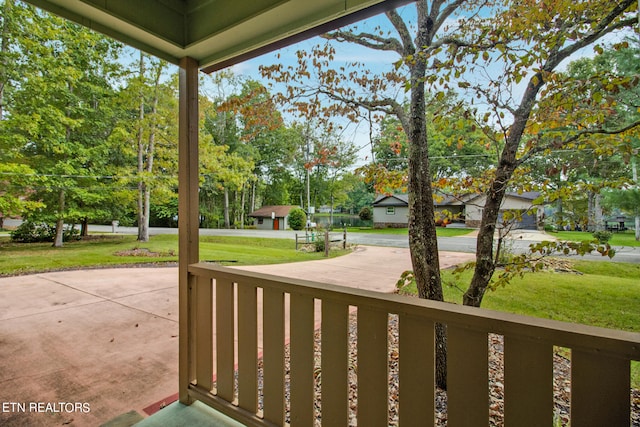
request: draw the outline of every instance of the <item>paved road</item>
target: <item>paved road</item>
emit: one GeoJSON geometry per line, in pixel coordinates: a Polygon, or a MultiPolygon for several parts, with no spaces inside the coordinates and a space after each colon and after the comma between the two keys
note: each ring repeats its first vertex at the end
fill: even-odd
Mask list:
{"type": "MultiPolygon", "coordinates": [[[[362,245],[407,248],[409,247],[408,236],[404,235],[349,232],[347,240],[351,243],[362,245]]],[[[289,230],[263,230],[247,229],[243,230],[209,229],[200,229],[200,235],[215,236],[238,236],[272,238],[294,239],[297,232],[289,230]]],[[[471,253],[476,253],[476,240],[474,236],[460,236],[458,237],[444,237],[438,238],[438,246],[441,251],[471,253]]],[[[516,235],[514,239],[508,240],[513,252],[520,253],[527,252],[529,245],[544,240],[549,240],[551,236],[541,233],[528,232],[516,235]]],[[[611,261],[620,262],[640,263],[640,247],[615,247],[616,255],[611,261]]],[[[178,234],[177,228],[150,228],[150,234],[178,234]]],[[[112,232],[112,226],[106,226],[90,225],[90,231],[99,232],[112,232]]],[[[137,227],[118,227],[117,232],[125,234],[137,234],[137,227]]],[[[598,254],[591,254],[580,258],[587,260],[611,260],[598,254]]]]}
{"type": "MultiPolygon", "coordinates": [[[[355,244],[376,246],[409,248],[408,236],[404,235],[363,233],[349,232],[348,241],[355,244]]],[[[211,229],[200,229],[200,235],[207,236],[235,236],[294,239],[297,232],[289,230],[263,230],[247,229],[243,230],[211,229]]],[[[460,237],[442,237],[438,239],[438,246],[441,251],[475,253],[476,249],[476,239],[472,236],[462,236],[460,237]]],[[[516,236],[508,242],[515,253],[522,253],[528,250],[530,244],[544,240],[548,240],[549,236],[541,233],[527,232],[516,236]]],[[[640,247],[614,247],[616,255],[611,261],[620,262],[640,263],[640,247]]],[[[178,228],[151,227],[150,235],[167,234],[178,234],[178,228]]],[[[113,232],[112,226],[96,225],[89,225],[90,232],[113,232]]],[[[122,234],[137,234],[137,227],[117,227],[116,232],[122,234]]],[[[601,260],[607,261],[610,259],[597,254],[592,254],[580,258],[587,260],[601,260]]],[[[18,223],[13,220],[5,220],[5,225],[14,226],[18,223]]]]}

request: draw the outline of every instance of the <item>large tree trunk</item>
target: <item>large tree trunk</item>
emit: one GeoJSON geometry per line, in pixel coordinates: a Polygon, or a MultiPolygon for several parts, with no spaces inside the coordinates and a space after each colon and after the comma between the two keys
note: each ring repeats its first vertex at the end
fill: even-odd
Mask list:
{"type": "MultiPolygon", "coordinates": [[[[425,299],[443,301],[443,294],[441,282],[432,187],[427,134],[424,78],[426,74],[426,64],[424,60],[417,60],[411,71],[411,93],[410,114],[407,134],[409,138],[408,190],[409,194],[409,217],[408,221],[410,254],[419,297],[425,299]]],[[[441,388],[446,390],[446,327],[441,324],[436,324],[436,384],[441,388]]],[[[428,28],[423,28],[416,41],[418,46],[425,46],[430,44],[428,28]]],[[[426,19],[426,10],[420,8],[425,6],[420,3],[419,9],[422,19],[426,19]]]]}
{"type": "Polygon", "coordinates": [[[148,227],[149,219],[146,213],[145,204],[147,189],[147,185],[143,177],[145,169],[144,164],[144,155],[145,151],[144,142],[144,128],[143,123],[145,116],[145,106],[143,86],[143,82],[145,71],[144,54],[140,51],[140,62],[139,71],[140,83],[139,105],[137,139],[137,156],[138,188],[137,214],[138,224],[138,232],[137,241],[146,242],[149,240],[148,227]]]}
{"type": "Polygon", "coordinates": [[[601,231],[605,230],[603,216],[603,210],[601,202],[602,197],[599,192],[589,192],[588,197],[588,231],[592,232],[601,231]]]}
{"type": "Polygon", "coordinates": [[[493,246],[496,227],[499,216],[499,211],[507,189],[507,185],[512,177],[514,172],[518,165],[517,153],[524,130],[543,81],[542,75],[538,74],[537,79],[532,79],[527,88],[520,106],[514,113],[514,121],[509,130],[496,172],[496,176],[492,181],[490,187],[486,193],[486,198],[480,228],[478,233],[476,249],[476,264],[471,282],[463,297],[463,304],[469,306],[480,307],[487,287],[495,270],[495,262],[493,246]]]}
{"type": "MultiPolygon", "coordinates": [[[[635,230],[635,240],[640,242],[640,214],[637,212],[640,210],[640,206],[636,207],[635,224],[634,222],[635,230]]],[[[637,163],[635,157],[632,160],[632,177],[637,190],[638,187],[638,178],[637,163]]]]}
{"type": "Polygon", "coordinates": [[[240,229],[244,229],[245,216],[245,212],[246,192],[246,188],[243,184],[241,192],[240,213],[240,229]]]}
{"type": "MultiPolygon", "coordinates": [[[[145,118],[145,103],[144,94],[141,89],[140,98],[139,114],[140,126],[138,132],[138,172],[147,176],[147,178],[141,180],[139,184],[138,207],[138,241],[146,242],[149,241],[150,199],[151,187],[147,179],[153,172],[155,149],[155,142],[157,130],[157,111],[159,99],[159,89],[162,67],[158,66],[156,70],[154,85],[153,99],[151,101],[151,106],[148,141],[146,147],[144,143],[144,129],[143,122],[145,118]]],[[[141,52],[140,59],[140,78],[143,79],[145,70],[144,65],[144,57],[141,52]]]]}
{"type": "MultiPolygon", "coordinates": [[[[155,149],[155,141],[157,129],[156,118],[159,99],[158,88],[160,75],[159,71],[155,83],[155,90],[154,97],[152,101],[151,115],[152,121],[150,125],[148,141],[146,153],[146,165],[145,169],[148,176],[151,176],[153,172],[155,149]]],[[[150,184],[145,184],[144,193],[143,204],[145,223],[144,225],[145,241],[149,240],[150,203],[151,189],[150,184]]]]}
{"type": "Polygon", "coordinates": [[[150,190],[146,184],[142,183],[139,188],[138,201],[138,235],[137,240],[141,242],[149,242],[149,227],[150,205],[150,190]]]}
{"type": "Polygon", "coordinates": [[[230,229],[230,217],[229,196],[228,189],[226,186],[224,189],[224,225],[225,229],[230,229]]]}
{"type": "Polygon", "coordinates": [[[81,231],[80,233],[81,237],[88,237],[89,233],[88,232],[88,223],[89,221],[87,217],[83,217],[81,223],[81,231]]]}
{"type": "Polygon", "coordinates": [[[251,202],[250,209],[250,213],[255,211],[256,201],[256,192],[257,180],[254,180],[252,184],[251,202]]]}
{"type": "MultiPolygon", "coordinates": [[[[640,206],[636,206],[635,213],[634,229],[635,231],[635,240],[640,242],[640,206]]],[[[635,188],[638,189],[638,179],[637,162],[634,156],[631,163],[632,169],[632,179],[635,184],[635,188]]]]}
{"type": "Polygon", "coordinates": [[[65,194],[63,189],[59,189],[58,210],[58,215],[56,223],[56,232],[53,247],[63,247],[64,218],[65,202],[65,194]]]}
{"type": "Polygon", "coordinates": [[[334,205],[334,198],[333,191],[330,196],[330,211],[329,226],[330,230],[333,226],[334,217],[333,213],[334,205]]]}
{"type": "Polygon", "coordinates": [[[556,228],[561,231],[564,227],[563,214],[563,200],[560,196],[556,201],[556,209],[555,218],[556,228]]]}
{"type": "Polygon", "coordinates": [[[595,208],[594,210],[595,198],[595,193],[590,191],[589,191],[587,195],[587,227],[586,231],[592,232],[596,231],[595,228],[595,221],[594,216],[595,208]]]}

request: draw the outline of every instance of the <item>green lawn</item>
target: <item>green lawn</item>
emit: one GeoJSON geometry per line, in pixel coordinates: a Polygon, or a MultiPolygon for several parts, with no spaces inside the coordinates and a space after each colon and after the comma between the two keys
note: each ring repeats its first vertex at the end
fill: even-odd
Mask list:
{"type": "MultiPolygon", "coordinates": [[[[408,235],[408,228],[383,228],[361,227],[350,227],[346,229],[349,232],[359,233],[380,234],[408,235]]],[[[437,233],[438,237],[453,237],[465,235],[470,233],[475,229],[465,228],[453,228],[437,227],[437,233]]]]}
{"type": "MultiPolygon", "coordinates": [[[[524,278],[518,278],[508,285],[487,293],[481,307],[495,310],[608,328],[636,332],[640,331],[640,264],[586,261],[577,261],[573,267],[582,274],[546,272],[525,274],[524,278]]],[[[450,302],[461,303],[463,293],[470,278],[470,271],[457,284],[451,271],[444,271],[443,276],[445,299],[450,302]]],[[[632,367],[632,385],[640,389],[640,362],[633,362],[632,367]]]]}
{"type": "MultiPolygon", "coordinates": [[[[508,285],[486,293],[482,307],[490,309],[570,322],[579,323],[640,333],[640,265],[627,263],[577,261],[574,268],[584,274],[546,272],[525,274],[524,278],[518,278],[508,285]]],[[[457,284],[451,271],[445,271],[443,276],[445,299],[451,302],[461,303],[464,286],[469,282],[471,272],[466,273],[457,284]]]]}
{"type": "MultiPolygon", "coordinates": [[[[0,236],[0,275],[26,274],[52,270],[132,264],[177,262],[178,240],[177,235],[166,235],[152,236],[148,243],[140,243],[135,240],[135,236],[105,236],[86,241],[68,242],[61,248],[53,248],[50,243],[24,244],[11,243],[8,237],[0,236]],[[135,256],[137,254],[153,254],[157,256],[135,256]]],[[[249,265],[283,263],[319,259],[323,257],[323,253],[308,253],[295,251],[295,241],[286,239],[272,239],[237,237],[217,237],[201,236],[200,241],[200,259],[204,261],[217,261],[225,265],[249,265]]],[[[332,251],[330,256],[336,256],[344,253],[344,251],[332,251]]]]}
{"type": "MultiPolygon", "coordinates": [[[[556,232],[548,232],[549,235],[565,241],[574,241],[578,242],[583,241],[589,241],[594,240],[593,234],[589,232],[567,231],[560,231],[556,232]]],[[[626,230],[628,231],[617,233],[612,233],[612,237],[609,243],[612,246],[640,246],[640,241],[635,241],[635,233],[631,230],[626,230]]]]}

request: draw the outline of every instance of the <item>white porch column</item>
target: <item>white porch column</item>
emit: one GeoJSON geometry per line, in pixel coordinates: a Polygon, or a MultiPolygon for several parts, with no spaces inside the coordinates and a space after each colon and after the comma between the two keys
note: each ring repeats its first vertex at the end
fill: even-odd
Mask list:
{"type": "Polygon", "coordinates": [[[199,197],[198,193],[199,179],[198,138],[198,62],[192,58],[186,57],[180,60],[179,83],[179,398],[182,403],[189,404],[188,387],[190,382],[194,377],[193,368],[191,361],[192,340],[189,322],[192,305],[190,299],[188,265],[199,261],[199,197]]]}

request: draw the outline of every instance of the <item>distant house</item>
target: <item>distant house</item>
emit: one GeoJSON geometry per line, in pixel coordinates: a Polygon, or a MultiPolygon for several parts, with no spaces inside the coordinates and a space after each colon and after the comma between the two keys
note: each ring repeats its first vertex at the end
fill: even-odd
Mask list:
{"type": "MultiPolygon", "coordinates": [[[[435,196],[434,205],[436,213],[445,213],[456,220],[463,221],[467,227],[476,228],[480,226],[483,208],[486,198],[485,194],[470,194],[459,197],[445,196],[435,196]]],[[[408,223],[409,211],[407,194],[396,194],[392,195],[379,195],[373,203],[373,222],[375,228],[396,227],[406,227],[408,223]]],[[[525,229],[536,229],[538,225],[538,214],[533,202],[540,194],[536,192],[528,192],[520,194],[515,192],[508,192],[505,196],[500,211],[500,223],[507,212],[518,218],[514,228],[525,229]]]]}
{"type": "Polygon", "coordinates": [[[408,194],[395,194],[390,196],[382,195],[378,196],[373,203],[373,224],[374,228],[398,228],[407,227],[408,223],[409,208],[408,207],[408,194]]]}
{"type": "MultiPolygon", "coordinates": [[[[503,217],[508,213],[514,223],[512,228],[517,229],[526,229],[533,230],[537,229],[540,221],[540,217],[543,213],[543,208],[534,205],[534,201],[541,195],[537,192],[525,192],[521,193],[513,192],[507,192],[501,205],[499,213],[499,223],[503,223],[503,217]]],[[[480,226],[483,208],[486,200],[486,195],[480,194],[470,198],[465,203],[465,224],[469,227],[476,228],[480,226]]]]}
{"type": "Polygon", "coordinates": [[[288,217],[291,210],[299,206],[287,205],[276,205],[274,206],[264,206],[257,210],[249,214],[249,216],[254,218],[254,223],[257,229],[280,230],[284,230],[288,228],[288,217]]]}
{"type": "MultiPolygon", "coordinates": [[[[409,210],[408,205],[408,194],[395,194],[390,196],[383,195],[379,195],[373,203],[373,220],[374,228],[398,228],[407,227],[408,223],[409,210]]],[[[449,196],[445,197],[436,197],[434,204],[436,213],[446,213],[446,216],[464,220],[464,202],[460,199],[449,196]]]]}

